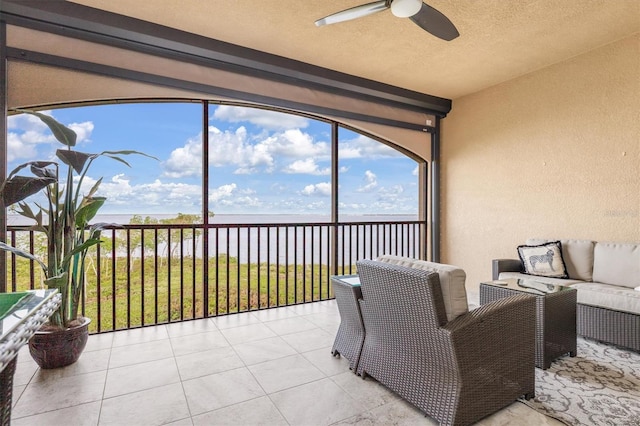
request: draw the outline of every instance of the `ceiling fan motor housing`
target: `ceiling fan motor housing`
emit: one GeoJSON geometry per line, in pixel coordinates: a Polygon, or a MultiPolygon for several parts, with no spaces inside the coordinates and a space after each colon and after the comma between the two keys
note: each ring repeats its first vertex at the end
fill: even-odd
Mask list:
{"type": "Polygon", "coordinates": [[[392,12],[396,17],[403,18],[411,17],[419,12],[422,6],[422,0],[393,0],[390,7],[392,12]]]}

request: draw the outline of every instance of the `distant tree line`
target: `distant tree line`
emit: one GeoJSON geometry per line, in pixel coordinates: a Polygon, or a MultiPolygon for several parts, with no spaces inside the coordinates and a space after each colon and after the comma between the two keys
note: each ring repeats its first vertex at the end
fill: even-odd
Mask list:
{"type": "MultiPolygon", "coordinates": [[[[193,239],[197,248],[203,231],[197,229],[184,228],[171,230],[159,229],[157,233],[152,230],[145,230],[144,235],[144,242],[142,231],[137,229],[125,230],[115,230],[115,245],[116,253],[127,253],[132,260],[136,254],[153,255],[157,246],[163,250],[158,255],[162,255],[161,262],[166,255],[171,259],[182,250],[193,246],[193,239]]],[[[202,215],[178,213],[176,217],[161,219],[150,216],[134,215],[129,221],[129,225],[194,225],[202,223],[202,215]]],[[[32,251],[39,257],[46,257],[47,246],[46,237],[42,232],[34,232],[32,251]]],[[[17,232],[16,237],[16,246],[25,250],[30,250],[29,233],[17,232]]],[[[100,247],[101,253],[111,253],[113,249],[113,239],[104,234],[100,247]]],[[[87,257],[87,262],[92,266],[95,253],[91,250],[87,257]]],[[[208,213],[210,218],[214,216],[213,212],[208,213]]],[[[185,250],[187,254],[196,255],[185,250]]]]}

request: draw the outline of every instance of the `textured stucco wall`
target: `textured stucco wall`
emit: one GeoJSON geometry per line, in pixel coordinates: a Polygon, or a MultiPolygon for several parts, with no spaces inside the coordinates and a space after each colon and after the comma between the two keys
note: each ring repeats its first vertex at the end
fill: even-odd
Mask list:
{"type": "Polygon", "coordinates": [[[586,239],[616,241],[640,241],[640,33],[582,55],[471,95],[454,100],[452,112],[442,123],[442,212],[441,233],[442,261],[460,266],[467,271],[467,289],[475,292],[479,282],[491,277],[491,258],[517,257],[516,246],[529,237],[586,239]]]}

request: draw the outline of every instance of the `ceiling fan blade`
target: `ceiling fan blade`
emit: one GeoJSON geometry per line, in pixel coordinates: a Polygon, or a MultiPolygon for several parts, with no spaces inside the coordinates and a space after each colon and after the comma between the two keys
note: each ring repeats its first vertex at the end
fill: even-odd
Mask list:
{"type": "Polygon", "coordinates": [[[358,6],[338,12],[315,21],[315,26],[320,26],[338,23],[363,17],[389,9],[385,0],[381,0],[358,6]]]}
{"type": "Polygon", "coordinates": [[[410,18],[412,21],[426,31],[437,37],[447,41],[451,41],[459,36],[459,33],[454,24],[443,14],[427,4],[423,3],[419,12],[410,18]]]}

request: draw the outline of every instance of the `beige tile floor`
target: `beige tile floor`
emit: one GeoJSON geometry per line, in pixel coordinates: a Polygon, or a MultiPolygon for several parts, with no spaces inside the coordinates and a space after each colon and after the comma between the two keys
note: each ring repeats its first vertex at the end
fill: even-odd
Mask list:
{"type": "MultiPolygon", "coordinates": [[[[363,380],[351,373],[346,360],[332,357],[330,351],[340,318],[334,300],[303,305],[91,336],[86,349],[78,362],[71,366],[56,370],[40,370],[25,350],[20,353],[14,383],[13,425],[220,425],[431,425],[436,423],[371,379],[363,380]]],[[[485,425],[537,425],[558,423],[517,402],[479,423],[485,425]]]]}

